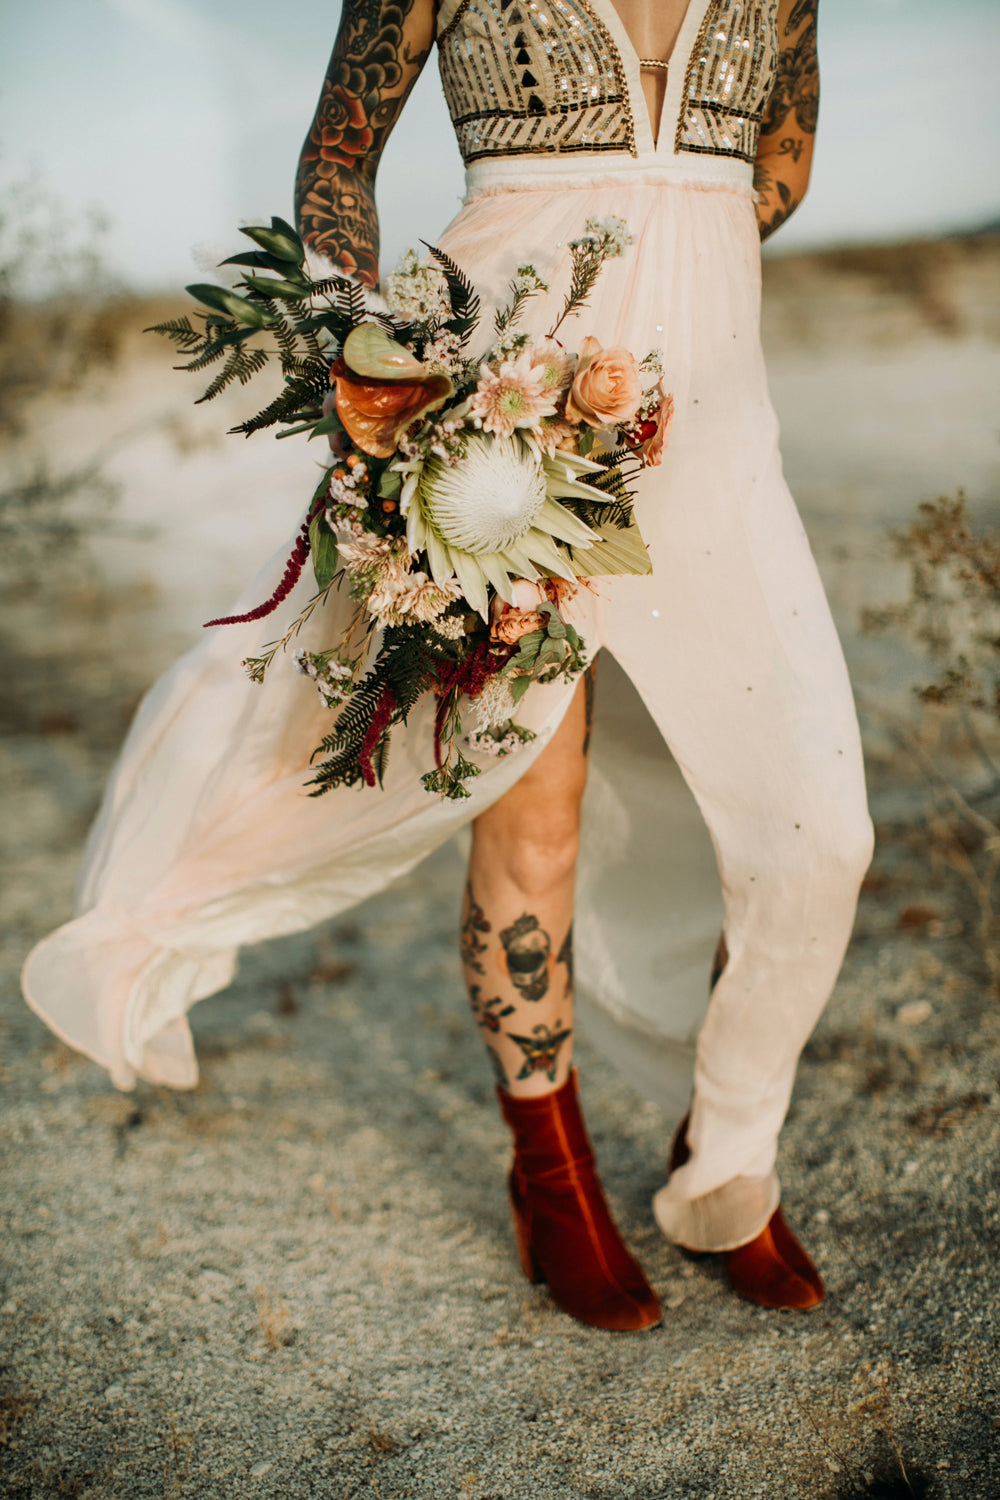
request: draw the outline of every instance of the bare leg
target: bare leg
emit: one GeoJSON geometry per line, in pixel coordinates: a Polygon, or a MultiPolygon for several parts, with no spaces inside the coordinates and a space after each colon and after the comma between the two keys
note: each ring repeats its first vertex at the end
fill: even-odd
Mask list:
{"type": "Polygon", "coordinates": [[[580,810],[586,780],[594,670],[593,664],[577,687],[572,703],[553,739],[517,784],[475,821],[461,932],[463,967],[471,1004],[501,1086],[514,1097],[537,1097],[565,1084],[571,1069],[573,1023],[573,961],[572,928],[576,860],[579,844],[580,810]]]}

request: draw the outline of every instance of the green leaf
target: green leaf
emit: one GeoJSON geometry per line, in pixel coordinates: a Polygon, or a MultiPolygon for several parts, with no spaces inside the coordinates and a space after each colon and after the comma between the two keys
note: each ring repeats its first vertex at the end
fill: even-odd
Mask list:
{"type": "Polygon", "coordinates": [[[509,684],[512,698],[515,704],[519,704],[531,683],[531,678],[527,676],[519,676],[513,678],[509,684]]]}
{"type": "Polygon", "coordinates": [[[552,602],[542,600],[537,606],[538,611],[547,615],[546,634],[550,640],[560,640],[566,637],[566,627],[552,602]]]}
{"type": "Polygon", "coordinates": [[[338,569],[338,551],[336,539],[322,514],[318,514],[310,521],[309,534],[314,571],[318,588],[323,589],[330,583],[338,569]]]}
{"type": "Polygon", "coordinates": [[[579,451],[582,456],[588,456],[592,449],[595,439],[595,432],[591,429],[585,429],[581,431],[579,442],[579,451]]]}
{"type": "Polygon", "coordinates": [[[294,226],[279,216],[271,215],[271,229],[284,235],[298,246],[304,259],[304,247],[300,236],[294,226]]]}
{"type": "Polygon", "coordinates": [[[402,477],[399,473],[386,469],[380,476],[377,493],[380,498],[390,499],[398,496],[402,483],[402,477]]]}
{"type": "Polygon", "coordinates": [[[312,436],[318,436],[343,431],[343,425],[335,411],[331,411],[312,425],[312,436]]]}
{"type": "Polygon", "coordinates": [[[272,319],[264,311],[251,302],[226,288],[211,284],[191,284],[185,288],[195,299],[216,312],[221,313],[240,322],[259,328],[267,327],[272,319]]]}
{"type": "Polygon", "coordinates": [[[272,219],[272,226],[276,223],[285,225],[283,230],[261,226],[243,226],[240,231],[267,252],[287,264],[301,265],[304,259],[304,248],[298,236],[284,221],[272,219]]]}
{"type": "MultiPolygon", "coordinates": [[[[220,266],[230,265],[260,269],[268,269],[276,272],[282,276],[293,277],[295,273],[290,263],[261,250],[238,253],[219,262],[220,266]]],[[[304,291],[308,284],[303,276],[301,282],[304,291]]]]}
{"type": "Polygon", "coordinates": [[[304,284],[297,284],[282,278],[273,277],[267,278],[248,275],[243,279],[247,285],[266,296],[278,297],[287,300],[301,301],[307,293],[304,284]]]}
{"type": "Polygon", "coordinates": [[[287,438],[307,431],[311,433],[314,426],[314,421],[310,420],[306,420],[289,427],[275,434],[276,440],[287,438]]]}

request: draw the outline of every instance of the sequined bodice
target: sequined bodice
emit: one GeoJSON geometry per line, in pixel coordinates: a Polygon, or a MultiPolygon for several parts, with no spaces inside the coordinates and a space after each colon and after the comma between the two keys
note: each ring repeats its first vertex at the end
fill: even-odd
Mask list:
{"type": "Polygon", "coordinates": [[[634,158],[726,158],[744,163],[753,162],[762,116],[774,83],[777,60],[777,0],[691,0],[671,59],[666,96],[656,146],[639,81],[639,60],[611,0],[444,0],[439,15],[439,64],[444,91],[465,163],[515,156],[624,153],[634,158]]]}

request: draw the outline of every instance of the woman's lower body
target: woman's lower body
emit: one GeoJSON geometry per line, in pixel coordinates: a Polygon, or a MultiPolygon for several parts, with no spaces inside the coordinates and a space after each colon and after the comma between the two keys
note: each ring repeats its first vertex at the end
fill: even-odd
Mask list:
{"type": "MultiPolygon", "coordinates": [[[[229,981],[239,945],[312,926],[381,888],[470,821],[476,827],[463,933],[469,993],[507,1098],[543,1098],[565,1087],[570,1063],[573,927],[581,986],[616,1019],[642,1018],[635,1036],[666,1039],[679,1057],[697,1034],[687,1152],[656,1201],[657,1218],[668,1237],[691,1249],[723,1250],[752,1241],[770,1221],[779,1199],[774,1156],[801,1048],[832,990],[872,846],[857,725],[843,658],[812,556],[783,478],[759,342],[759,254],[751,199],[736,192],[633,181],[583,184],[562,191],[512,190],[471,201],[440,240],[483,292],[484,332],[515,268],[528,259],[552,279],[552,294],[530,310],[530,329],[543,332],[560,303],[569,242],[590,216],[622,215],[637,242],[605,269],[588,311],[563,333],[570,348],[586,333],[642,354],[659,344],[678,412],[663,466],[640,476],[636,511],[654,563],[651,576],[599,579],[596,595],[581,589],[571,609],[593,657],[601,647],[622,666],[690,788],[710,836],[723,896],[726,963],[707,1003],[707,973],[694,964],[665,871],[676,851],[649,843],[664,817],[664,780],[635,768],[632,725],[615,725],[623,753],[592,766],[584,856],[575,873],[576,830],[586,771],[577,685],[533,686],[518,719],[539,734],[523,751],[483,765],[467,802],[439,803],[418,784],[432,757],[431,705],[420,706],[395,742],[383,790],[348,789],[314,802],[303,794],[309,754],[329,722],[308,682],[279,660],[262,689],[241,678],[239,664],[281,628],[270,621],[214,634],[153,687],[129,736],[86,855],[80,916],[39,945],[25,967],[25,994],[52,1027],[129,1086],[137,1075],[189,1087],[197,1076],[185,1010],[229,981]],[[684,952],[683,985],[670,956],[684,952]],[[496,971],[479,974],[484,950],[496,971]]],[[[333,645],[346,620],[350,601],[334,596],[299,641],[310,650],[333,645]]],[[[246,593],[248,604],[268,594],[284,559],[275,559],[246,593]]],[[[300,608],[310,590],[303,580],[287,608],[300,608]]],[[[594,750],[601,740],[601,687],[594,750]]]]}

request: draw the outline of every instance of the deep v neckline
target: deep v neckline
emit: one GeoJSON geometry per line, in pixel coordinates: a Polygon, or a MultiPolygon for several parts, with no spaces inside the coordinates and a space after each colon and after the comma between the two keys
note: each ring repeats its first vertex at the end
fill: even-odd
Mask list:
{"type": "Polygon", "coordinates": [[[711,0],[689,0],[669,58],[665,59],[668,65],[666,87],[655,131],[653,122],[642,87],[639,53],[613,0],[584,0],[587,7],[603,21],[613,40],[623,67],[638,151],[657,155],[667,154],[664,148],[665,135],[670,137],[672,155],[674,131],[670,127],[670,111],[676,116],[680,105],[688,60],[711,0]]]}

